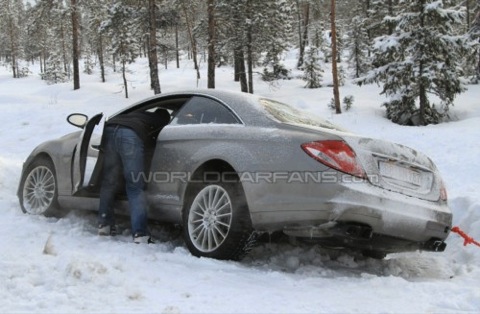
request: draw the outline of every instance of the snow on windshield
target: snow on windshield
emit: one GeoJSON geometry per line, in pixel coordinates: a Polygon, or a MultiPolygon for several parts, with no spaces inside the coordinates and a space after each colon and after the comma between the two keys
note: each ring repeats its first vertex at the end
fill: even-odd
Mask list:
{"type": "Polygon", "coordinates": [[[271,118],[278,122],[292,124],[302,126],[311,126],[341,131],[345,131],[343,129],[319,117],[307,112],[301,111],[287,104],[276,101],[269,99],[262,98],[258,101],[262,106],[268,113],[271,118]]]}

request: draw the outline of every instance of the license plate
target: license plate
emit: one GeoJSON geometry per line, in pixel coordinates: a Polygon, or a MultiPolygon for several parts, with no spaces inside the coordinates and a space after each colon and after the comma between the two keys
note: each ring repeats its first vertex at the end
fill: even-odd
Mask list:
{"type": "Polygon", "coordinates": [[[418,186],[422,186],[422,181],[423,177],[421,172],[416,170],[398,165],[390,162],[386,162],[380,161],[379,166],[380,174],[384,177],[390,178],[399,181],[404,182],[418,186]]]}

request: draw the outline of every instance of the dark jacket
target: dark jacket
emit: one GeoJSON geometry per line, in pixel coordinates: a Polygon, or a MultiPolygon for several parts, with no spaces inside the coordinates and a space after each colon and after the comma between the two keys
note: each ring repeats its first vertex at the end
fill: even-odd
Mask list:
{"type": "Polygon", "coordinates": [[[119,115],[107,121],[106,126],[119,125],[133,129],[138,136],[143,140],[146,146],[150,146],[154,145],[157,137],[162,128],[170,122],[170,115],[166,109],[159,109],[154,112],[132,112],[127,114],[119,115]]]}

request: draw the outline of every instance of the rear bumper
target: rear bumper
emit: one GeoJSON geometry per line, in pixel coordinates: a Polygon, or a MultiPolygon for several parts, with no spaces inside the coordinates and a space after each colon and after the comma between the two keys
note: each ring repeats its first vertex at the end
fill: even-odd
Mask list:
{"type": "Polygon", "coordinates": [[[340,246],[365,246],[370,249],[383,246],[391,252],[420,249],[425,250],[440,250],[445,247],[440,243],[447,238],[452,224],[452,214],[446,202],[432,202],[411,197],[374,186],[366,182],[344,184],[291,184],[283,188],[274,188],[253,203],[249,202],[253,224],[256,229],[265,231],[280,230],[292,236],[322,240],[333,237],[338,239],[340,246]],[[371,237],[359,239],[347,236],[338,232],[338,226],[354,224],[370,228],[371,237]]]}
{"type": "Polygon", "coordinates": [[[418,250],[436,252],[443,252],[446,247],[446,243],[442,239],[432,238],[426,241],[417,242],[391,236],[374,233],[371,227],[367,225],[363,225],[356,223],[336,223],[328,228],[322,228],[322,226],[314,227],[292,227],[283,229],[285,234],[305,239],[311,242],[316,242],[331,247],[350,247],[358,250],[377,251],[387,253],[411,251],[418,250]]]}

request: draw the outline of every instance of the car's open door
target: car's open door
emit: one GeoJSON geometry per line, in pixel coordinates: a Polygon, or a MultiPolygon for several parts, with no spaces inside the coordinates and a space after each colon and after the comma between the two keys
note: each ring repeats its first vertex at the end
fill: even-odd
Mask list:
{"type": "Polygon", "coordinates": [[[101,113],[92,117],[85,125],[75,149],[74,155],[72,163],[72,194],[76,193],[80,190],[83,185],[85,174],[85,170],[90,140],[94,129],[96,125],[98,125],[104,115],[101,113]]]}

